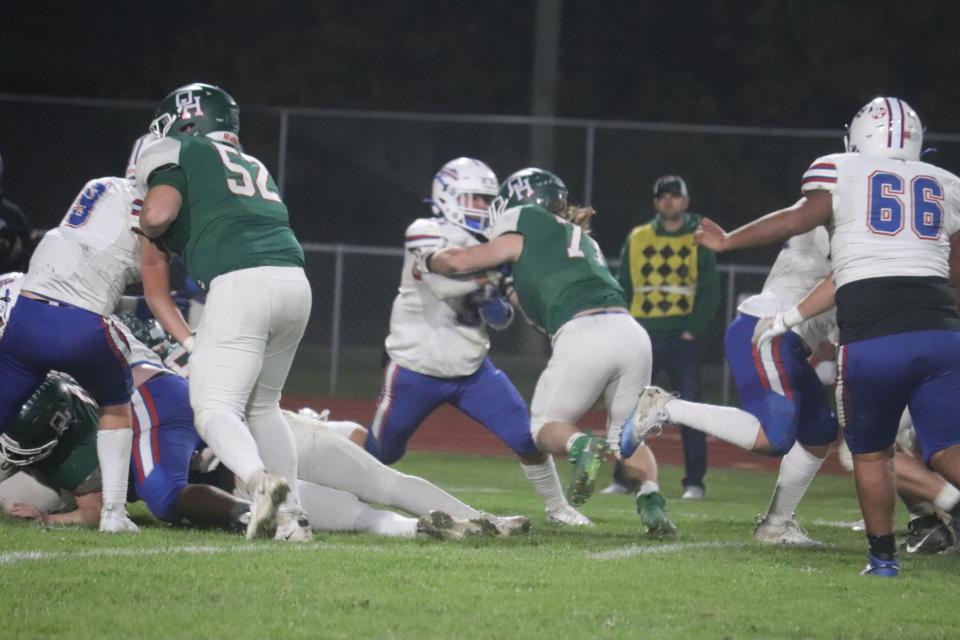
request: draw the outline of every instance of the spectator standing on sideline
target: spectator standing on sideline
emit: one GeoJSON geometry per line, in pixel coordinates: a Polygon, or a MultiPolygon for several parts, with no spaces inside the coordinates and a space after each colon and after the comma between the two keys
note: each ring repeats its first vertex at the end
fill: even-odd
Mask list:
{"type": "MultiPolygon", "coordinates": [[[[668,373],[670,384],[686,401],[701,401],[701,340],[719,307],[720,296],[715,253],[695,244],[693,234],[701,219],[700,215],[688,212],[689,198],[686,182],[678,175],[666,175],[658,178],[653,185],[655,215],[652,220],[635,228],[629,233],[621,252],[618,279],[624,290],[630,312],[650,335],[653,349],[653,379],[662,368],[668,373]]],[[[704,477],[707,466],[706,436],[683,426],[681,430],[685,464],[683,499],[703,499],[705,492],[704,477]]],[[[614,493],[626,491],[619,463],[614,476],[614,484],[606,491],[614,493]]]]}

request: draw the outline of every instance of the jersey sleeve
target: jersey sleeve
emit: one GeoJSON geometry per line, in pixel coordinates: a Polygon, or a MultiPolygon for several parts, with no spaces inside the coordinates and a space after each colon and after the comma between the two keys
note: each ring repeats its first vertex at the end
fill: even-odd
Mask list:
{"type": "Polygon", "coordinates": [[[404,247],[406,251],[435,251],[444,248],[447,243],[444,235],[435,221],[431,219],[416,219],[407,229],[405,235],[404,247]]]}
{"type": "Polygon", "coordinates": [[[168,167],[179,166],[181,143],[176,139],[167,137],[156,141],[146,146],[142,151],[136,165],[135,181],[138,188],[143,194],[149,189],[151,176],[159,170],[168,167]]]}
{"type": "Polygon", "coordinates": [[[826,156],[817,159],[810,166],[803,175],[801,182],[801,192],[805,193],[816,190],[824,190],[832,192],[836,189],[838,176],[838,171],[836,163],[830,156],[826,156]]]}
{"type": "Polygon", "coordinates": [[[507,233],[518,233],[519,218],[522,211],[522,207],[515,207],[505,211],[502,215],[498,217],[490,231],[489,235],[490,239],[498,237],[507,233]]]}

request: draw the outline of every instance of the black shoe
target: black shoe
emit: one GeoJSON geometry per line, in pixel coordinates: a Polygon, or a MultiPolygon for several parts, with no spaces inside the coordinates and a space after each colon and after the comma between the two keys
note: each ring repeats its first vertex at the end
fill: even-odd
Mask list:
{"type": "Polygon", "coordinates": [[[935,515],[927,515],[915,519],[908,523],[908,534],[903,547],[904,551],[909,554],[919,553],[930,554],[940,553],[951,547],[954,543],[952,534],[948,527],[935,515]]]}

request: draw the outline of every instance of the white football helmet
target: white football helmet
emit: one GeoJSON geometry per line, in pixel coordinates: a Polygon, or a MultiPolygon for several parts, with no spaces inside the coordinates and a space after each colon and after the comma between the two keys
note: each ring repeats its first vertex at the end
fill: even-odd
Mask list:
{"type": "Polygon", "coordinates": [[[851,122],[845,141],[846,151],[904,160],[919,160],[923,137],[923,130],[921,122],[915,111],[904,101],[895,97],[877,97],[868,103],[856,114],[851,122]]]}
{"type": "Polygon", "coordinates": [[[434,177],[430,202],[434,213],[438,215],[443,215],[448,221],[472,232],[484,234],[489,227],[489,205],[498,193],[498,179],[492,170],[480,160],[464,157],[460,157],[445,164],[434,177]],[[482,204],[476,201],[476,196],[482,200],[482,204]]]}

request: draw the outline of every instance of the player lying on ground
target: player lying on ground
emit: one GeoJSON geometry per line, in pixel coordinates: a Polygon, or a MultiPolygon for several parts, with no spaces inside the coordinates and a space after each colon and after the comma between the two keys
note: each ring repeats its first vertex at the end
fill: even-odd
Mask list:
{"type": "MultiPolygon", "coordinates": [[[[491,207],[492,223],[489,243],[470,247],[452,247],[418,254],[414,273],[455,276],[508,265],[512,267],[513,300],[533,325],[551,337],[553,353],[538,381],[531,404],[531,434],[538,448],[545,453],[570,455],[576,465],[571,494],[581,503],[590,496],[598,470],[609,449],[605,439],[584,434],[576,424],[602,395],[608,415],[608,427],[623,423],[635,406],[638,393],[650,382],[652,359],[650,338],[626,310],[622,288],[611,275],[598,246],[588,233],[589,215],[567,203],[568,190],[558,176],[540,169],[530,168],[513,173],[500,187],[498,201],[491,207]]],[[[665,502],[658,489],[656,460],[647,446],[637,447],[629,473],[639,475],[640,489],[636,504],[650,535],[670,535],[676,531],[664,512],[665,502]]]]}
{"type": "Polygon", "coordinates": [[[826,230],[821,227],[790,239],[779,254],[760,294],[748,298],[738,308],[739,313],[726,330],[724,345],[743,409],[691,402],[676,398],[659,387],[649,386],[642,392],[637,408],[619,438],[622,454],[628,456],[636,445],[668,424],[685,425],[755,453],[782,457],[779,476],[770,507],[753,532],[757,541],[775,544],[814,544],[793,518],[796,508],[820,467],[838,431],[822,382],[808,360],[812,351],[836,329],[835,313],[830,311],[806,320],[784,335],[756,343],[766,324],[765,318],[795,306],[817,283],[830,276],[829,239],[826,230]]]}
{"type": "MultiPolygon", "coordinates": [[[[931,470],[923,463],[910,413],[907,409],[901,417],[895,448],[894,463],[897,480],[897,492],[910,514],[907,537],[901,546],[908,554],[919,553],[938,553],[951,548],[957,548],[960,537],[957,532],[960,525],[951,514],[960,501],[960,491],[937,473],[931,470]]],[[[845,468],[852,471],[852,457],[841,449],[840,459],[845,468]]]]}
{"type": "MultiPolygon", "coordinates": [[[[345,438],[323,427],[325,422],[287,412],[300,448],[299,461],[304,472],[299,484],[309,498],[312,528],[330,531],[367,531],[384,535],[413,536],[420,532],[449,539],[478,534],[513,534],[527,531],[530,522],[524,517],[497,517],[479,512],[421,478],[402,474],[381,464],[345,438]],[[418,519],[367,507],[360,499],[403,509],[422,517],[418,519]]],[[[223,490],[234,490],[233,474],[215,473],[216,461],[196,451],[202,445],[192,425],[185,380],[161,369],[157,355],[133,340],[134,352],[142,360],[133,367],[137,386],[133,403],[137,436],[131,466],[136,495],[144,501],[153,515],[167,522],[186,520],[198,525],[232,527],[246,520],[250,503],[223,490]],[[202,461],[203,473],[191,475],[191,462],[202,461]]],[[[95,523],[84,516],[99,517],[99,509],[92,509],[98,495],[95,455],[90,455],[91,421],[81,409],[88,407],[78,386],[58,380],[58,385],[45,385],[42,396],[25,407],[21,422],[24,434],[0,440],[0,452],[9,470],[24,470],[36,476],[58,478],[64,474],[74,474],[53,487],[73,492],[72,477],[92,478],[82,486],[83,512],[46,515],[42,504],[33,504],[24,498],[37,490],[19,478],[14,484],[0,483],[0,497],[15,515],[53,522],[95,523]],[[51,416],[68,422],[59,434],[50,427],[51,416]],[[25,428],[28,424],[40,427],[31,432],[25,428]],[[32,440],[50,436],[38,445],[32,440]]]]}

